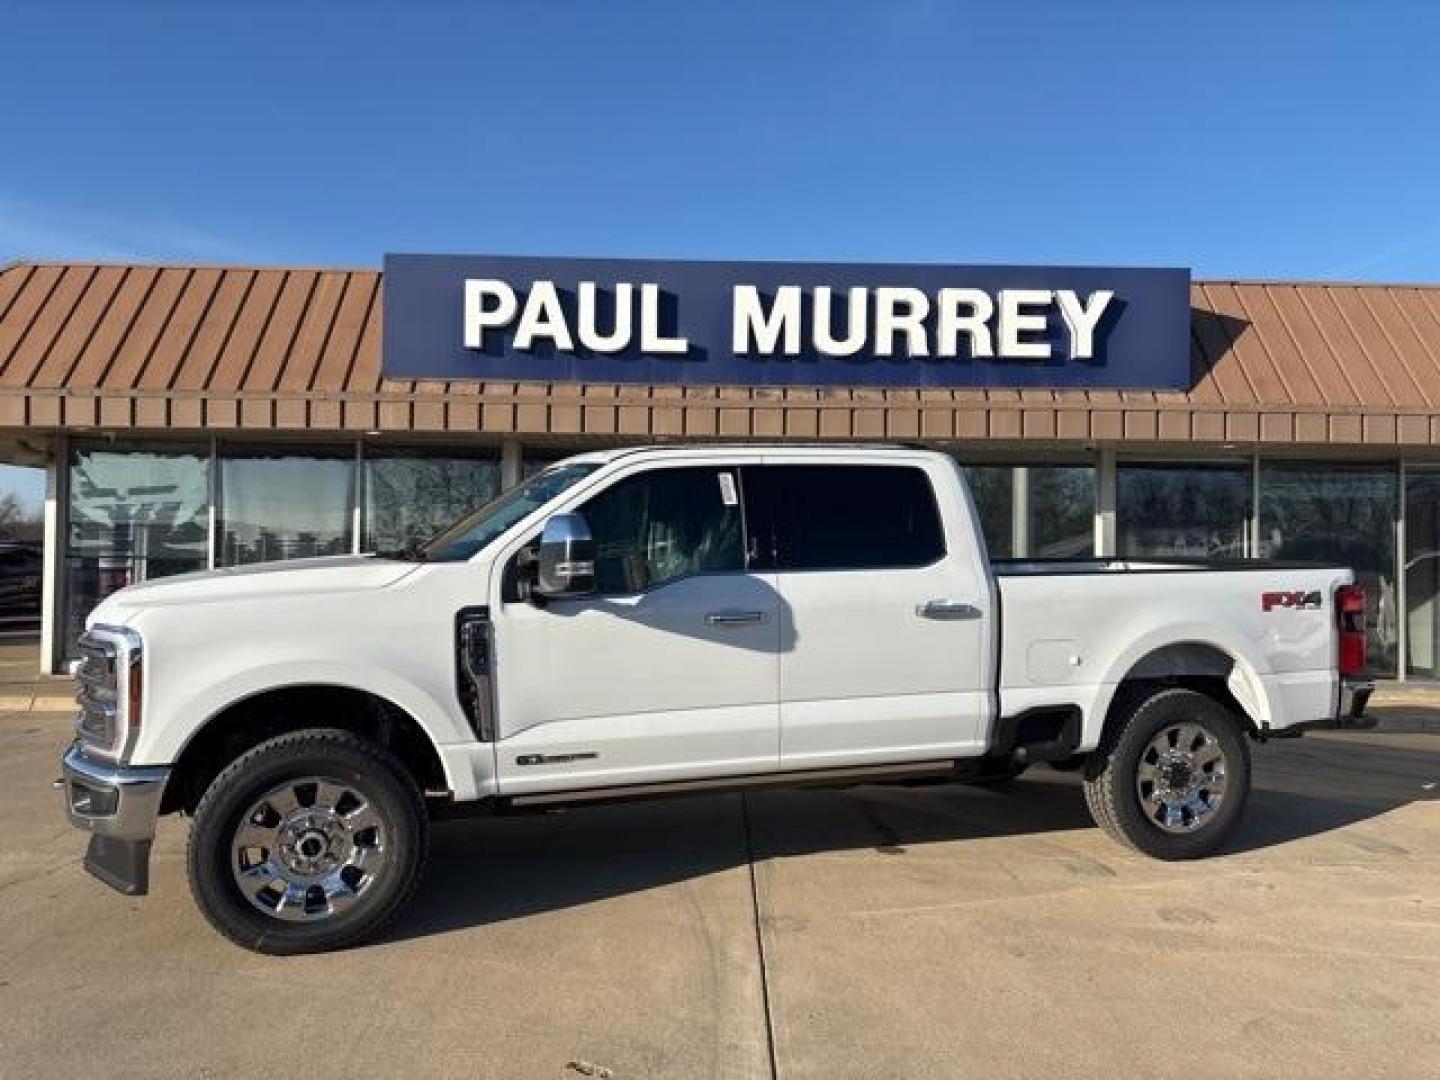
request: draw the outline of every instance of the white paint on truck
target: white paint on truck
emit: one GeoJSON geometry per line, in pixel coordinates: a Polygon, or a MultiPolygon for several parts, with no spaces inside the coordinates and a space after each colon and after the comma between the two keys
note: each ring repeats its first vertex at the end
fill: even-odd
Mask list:
{"type": "MultiPolygon", "coordinates": [[[[1156,710],[1197,702],[1209,729],[1230,725],[1259,737],[1335,718],[1345,705],[1337,656],[1364,649],[1347,568],[1113,560],[990,562],[960,466],[936,451],[856,446],[693,446],[606,451],[569,458],[482,512],[427,556],[314,559],[189,574],[123,589],[102,602],[88,619],[94,647],[106,653],[85,684],[116,705],[91,702],[66,767],[71,819],[114,842],[87,864],[116,885],[140,892],[156,808],[186,805],[182,784],[209,783],[229,760],[198,760],[186,748],[252,747],[266,735],[306,728],[305,717],[268,715],[264,702],[295,688],[342,688],[371,695],[386,720],[365,735],[383,742],[406,717],[439,760],[444,800],[504,808],[517,799],[585,797],[621,789],[804,778],[817,770],[948,766],[958,778],[1088,753],[1121,754],[1120,728],[1163,688],[1186,688],[1195,698],[1169,696],[1156,710]],[[630,568],[631,551],[601,553],[637,575],[633,588],[586,588],[597,564],[584,515],[603,493],[656,491],[679,470],[704,485],[665,520],[636,521],[645,560],[692,569],[658,581],[654,566],[630,568]],[[851,521],[882,525],[913,558],[847,565],[843,522],[807,539],[799,509],[816,490],[841,501],[860,472],[883,508],[855,499],[851,521]],[[562,568],[577,587],[545,592],[535,575],[547,522],[578,537],[562,568]],[[141,810],[104,817],[88,785],[118,791],[141,810]],[[724,526],[697,539],[687,534],[686,514],[701,503],[724,526]],[[460,639],[467,618],[482,627],[483,657],[460,639]],[[690,547],[725,543],[733,565],[690,547]],[[830,555],[808,561],[793,554],[805,542],[830,555]]],[[[1174,747],[1152,742],[1140,762],[1139,792],[1198,784],[1184,746],[1190,727],[1159,718],[1174,747]]],[[[1248,785],[1248,761],[1203,762],[1221,792],[1226,768],[1248,785]]]]}

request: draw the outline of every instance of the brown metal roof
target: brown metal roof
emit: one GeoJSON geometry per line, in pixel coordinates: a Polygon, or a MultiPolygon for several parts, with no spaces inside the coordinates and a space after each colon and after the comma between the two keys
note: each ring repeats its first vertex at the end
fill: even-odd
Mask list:
{"type": "Polygon", "coordinates": [[[716,388],[496,382],[402,382],[380,378],[381,274],[372,270],[24,263],[0,269],[0,428],[244,429],[299,432],[370,430],[648,438],[677,437],[1041,440],[1440,445],[1440,286],[1204,281],[1192,285],[1192,386],[1189,392],[716,388]]]}

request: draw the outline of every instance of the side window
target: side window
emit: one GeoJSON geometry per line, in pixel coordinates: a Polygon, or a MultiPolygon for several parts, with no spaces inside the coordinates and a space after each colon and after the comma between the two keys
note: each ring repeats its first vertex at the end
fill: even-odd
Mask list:
{"type": "Polygon", "coordinates": [[[626,594],[639,592],[678,578],[706,572],[741,571],[745,568],[742,516],[738,491],[738,469],[696,468],[655,469],[621,481],[580,506],[596,542],[596,583],[598,592],[626,594]]]}
{"type": "Polygon", "coordinates": [[[906,466],[795,465],[765,467],[767,496],[773,532],[772,548],[775,567],[780,570],[855,570],[920,567],[935,562],[946,554],[943,530],[930,480],[922,469],[906,466]]]}

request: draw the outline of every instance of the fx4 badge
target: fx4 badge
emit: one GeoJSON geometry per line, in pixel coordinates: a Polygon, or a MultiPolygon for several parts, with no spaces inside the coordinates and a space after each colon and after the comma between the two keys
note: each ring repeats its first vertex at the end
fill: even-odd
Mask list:
{"type": "Polygon", "coordinates": [[[1274,591],[1262,593],[1261,598],[1262,611],[1269,612],[1277,608],[1297,610],[1319,609],[1323,607],[1322,591],[1291,590],[1293,591],[1274,591]]]}

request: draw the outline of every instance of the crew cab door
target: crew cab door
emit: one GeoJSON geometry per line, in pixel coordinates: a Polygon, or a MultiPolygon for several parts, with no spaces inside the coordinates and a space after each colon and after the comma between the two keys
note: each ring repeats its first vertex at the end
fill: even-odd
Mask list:
{"type": "Polygon", "coordinates": [[[589,525],[596,549],[596,592],[583,598],[534,602],[515,598],[499,604],[494,623],[497,682],[497,776],[501,794],[565,790],[773,771],[778,762],[778,681],[779,601],[773,573],[750,570],[740,471],[727,465],[685,465],[649,467],[624,476],[576,506],[589,525]]]}
{"type": "Polygon", "coordinates": [[[774,567],[781,601],[780,707],[782,769],[921,760],[979,753],[991,710],[991,601],[989,580],[959,476],[946,461],[930,458],[892,464],[838,463],[774,463],[746,470],[745,478],[762,544],[768,544],[766,565],[774,567]]]}

